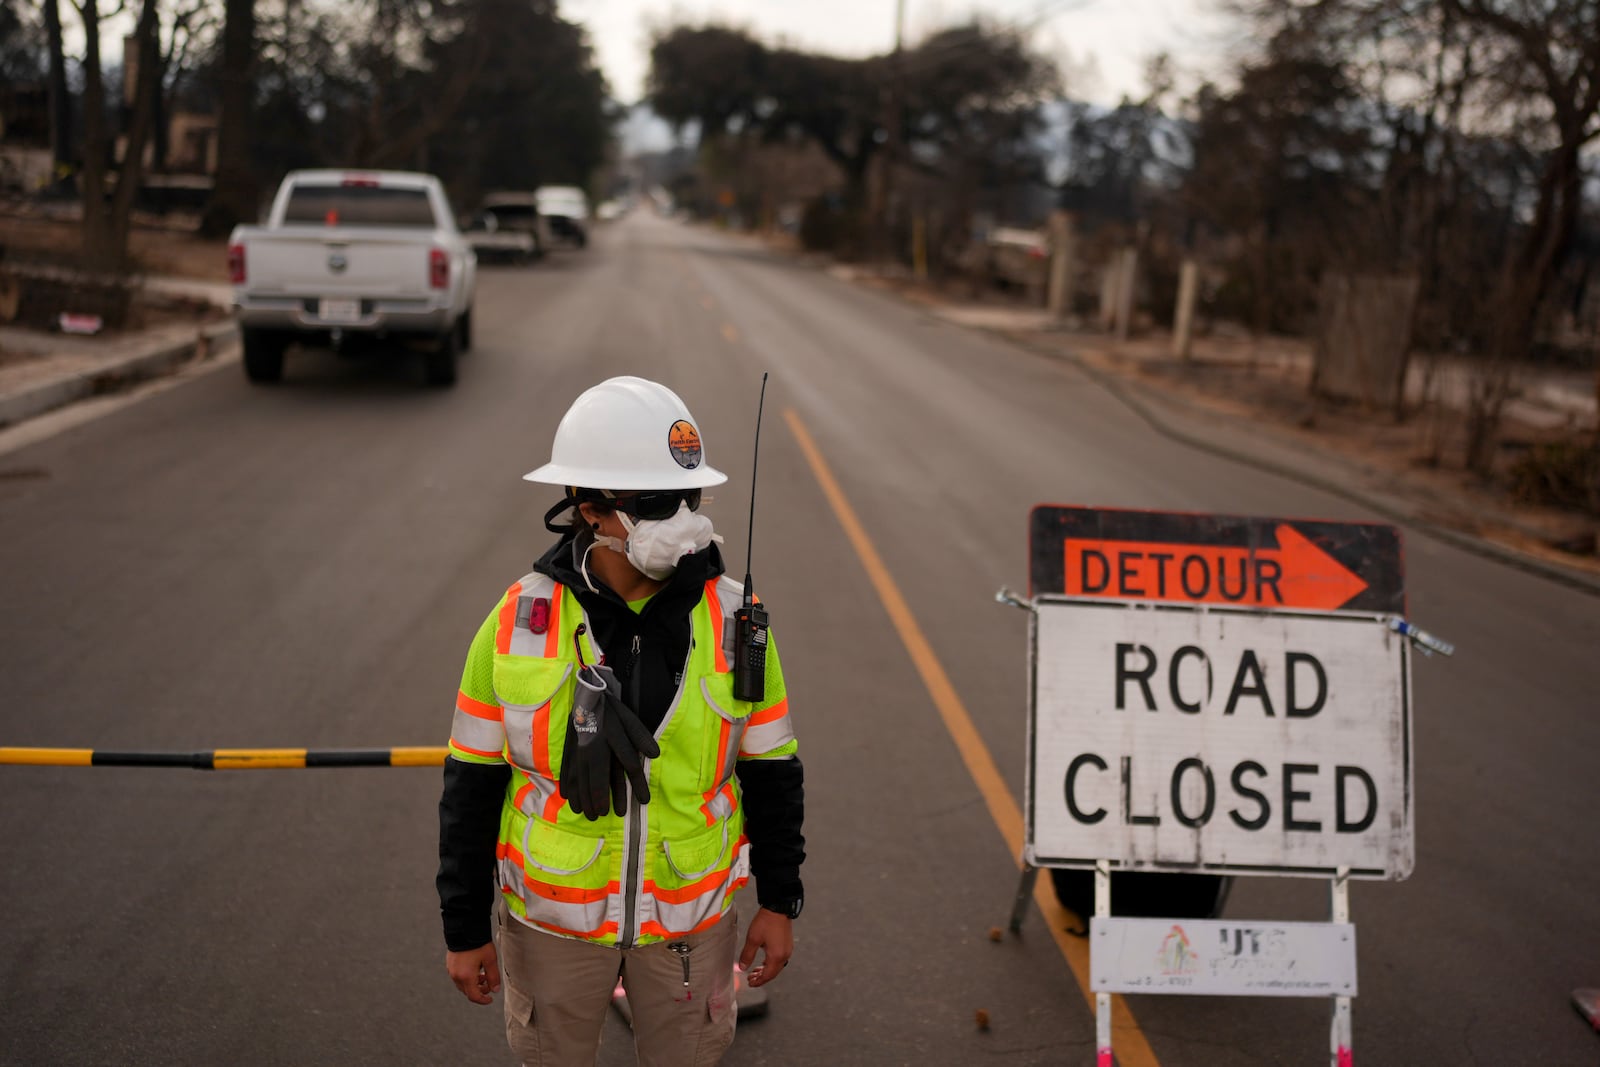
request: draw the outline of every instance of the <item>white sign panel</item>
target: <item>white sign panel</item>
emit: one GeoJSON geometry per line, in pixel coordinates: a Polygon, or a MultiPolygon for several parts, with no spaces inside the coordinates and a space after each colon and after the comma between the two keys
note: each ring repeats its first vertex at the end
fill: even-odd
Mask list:
{"type": "Polygon", "coordinates": [[[1407,639],[1387,628],[1381,616],[1206,608],[1039,596],[1033,626],[1026,858],[1036,866],[1092,866],[1099,858],[1123,868],[1328,876],[1345,867],[1353,877],[1398,880],[1409,876],[1414,860],[1407,639]]]}
{"type": "Polygon", "coordinates": [[[1347,923],[1280,923],[1095,917],[1091,921],[1091,984],[1094,992],[1270,996],[1355,996],[1357,991],[1355,927],[1347,923]]]}

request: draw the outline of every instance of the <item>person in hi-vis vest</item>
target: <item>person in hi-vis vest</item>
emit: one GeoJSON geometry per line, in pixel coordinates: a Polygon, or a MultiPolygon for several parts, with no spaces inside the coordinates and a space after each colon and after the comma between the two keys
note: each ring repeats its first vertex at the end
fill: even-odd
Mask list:
{"type": "Polygon", "coordinates": [[[735,632],[744,587],[726,576],[711,523],[699,510],[702,490],[727,480],[707,462],[697,423],[678,395],[659,383],[625,376],[594,385],[573,403],[556,430],[550,461],[524,478],[561,488],[563,496],[544,516],[557,542],[498,599],[472,640],[456,701],[440,811],[439,889],[450,979],[471,1001],[487,1005],[501,988],[508,1041],[524,1064],[559,1067],[594,1062],[608,1005],[619,976],[627,991],[641,1065],[716,1064],[732,1040],[736,1016],[734,964],[741,961],[752,987],[771,982],[788,966],[803,898],[803,775],[776,646],[766,634],[764,690],[759,700],[738,699],[735,632]],[[759,906],[740,948],[734,894],[753,875],[759,906]]]}

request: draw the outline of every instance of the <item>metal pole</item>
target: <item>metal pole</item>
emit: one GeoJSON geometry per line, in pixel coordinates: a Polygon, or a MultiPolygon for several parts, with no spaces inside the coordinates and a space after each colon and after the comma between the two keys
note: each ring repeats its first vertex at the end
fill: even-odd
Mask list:
{"type": "MultiPolygon", "coordinates": [[[[1097,1067],[1113,1067],[1114,1061],[1112,1043],[1112,994],[1099,991],[1096,995],[1096,1023],[1097,1067]]],[[[1111,915],[1111,879],[1109,862],[1105,860],[1096,861],[1095,874],[1095,917],[1105,919],[1111,915]]],[[[1091,942],[1091,956],[1094,947],[1091,942]]]]}
{"type": "MultiPolygon", "coordinates": [[[[1352,1032],[1352,998],[1347,996],[1335,996],[1330,1031],[1331,1067],[1353,1067],[1352,1032]]],[[[1335,923],[1348,923],[1350,919],[1348,892],[1349,869],[1341,866],[1330,883],[1330,905],[1331,921],[1335,923]]]]}
{"type": "Polygon", "coordinates": [[[1039,869],[1024,861],[1018,888],[1009,922],[1009,929],[1012,934],[1019,934],[1037,879],[1039,869]]]}

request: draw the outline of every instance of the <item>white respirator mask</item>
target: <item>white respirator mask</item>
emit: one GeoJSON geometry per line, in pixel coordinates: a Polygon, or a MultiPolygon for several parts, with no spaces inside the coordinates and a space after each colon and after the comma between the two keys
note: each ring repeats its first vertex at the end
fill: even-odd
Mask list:
{"type": "Polygon", "coordinates": [[[681,503],[676,513],[664,520],[635,520],[620,509],[617,514],[628,533],[625,540],[597,533],[592,545],[602,545],[623,553],[632,565],[643,574],[656,581],[665,581],[675,573],[679,562],[683,557],[705,550],[713,541],[723,543],[722,535],[716,534],[709,518],[690,509],[687,503],[681,503]]]}

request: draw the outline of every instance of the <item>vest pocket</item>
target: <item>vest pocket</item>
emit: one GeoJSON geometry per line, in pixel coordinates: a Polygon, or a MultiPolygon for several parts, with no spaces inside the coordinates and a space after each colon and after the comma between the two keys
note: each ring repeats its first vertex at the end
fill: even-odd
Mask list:
{"type": "Polygon", "coordinates": [[[523,868],[519,893],[527,920],[558,933],[595,939],[615,932],[615,924],[608,919],[609,901],[616,888],[609,884],[610,863],[600,862],[607,854],[605,837],[572,833],[539,818],[529,819],[522,832],[523,868]]]}
{"type": "Polygon", "coordinates": [[[560,876],[571,876],[579,874],[591,867],[604,849],[605,838],[569,833],[553,823],[535,818],[528,821],[524,831],[524,855],[528,865],[549,874],[560,876]]]}
{"type": "MultiPolygon", "coordinates": [[[[564,741],[565,717],[554,717],[555,698],[567,688],[572,669],[570,664],[557,659],[496,654],[493,670],[495,695],[502,706],[507,744],[512,764],[546,778],[555,778],[553,768],[559,766],[560,749],[564,741]]],[[[564,711],[568,701],[559,701],[564,711]]]]}
{"type": "Polygon", "coordinates": [[[733,695],[733,673],[721,673],[701,677],[700,682],[703,700],[717,717],[707,730],[702,760],[700,788],[704,794],[715,790],[733,776],[743,737],[753,709],[749,702],[736,700],[733,695]]]}
{"type": "Polygon", "coordinates": [[[663,856],[668,867],[678,880],[692,882],[707,875],[721,863],[728,845],[728,822],[720,819],[716,825],[691,835],[673,840],[663,840],[663,856]]]}
{"type": "Polygon", "coordinates": [[[736,884],[731,885],[730,834],[736,830],[729,820],[719,819],[715,825],[682,836],[662,840],[652,859],[657,933],[664,937],[679,937],[700,930],[706,923],[722,913],[736,884]]]}

